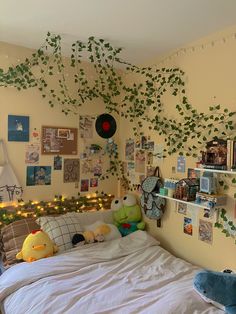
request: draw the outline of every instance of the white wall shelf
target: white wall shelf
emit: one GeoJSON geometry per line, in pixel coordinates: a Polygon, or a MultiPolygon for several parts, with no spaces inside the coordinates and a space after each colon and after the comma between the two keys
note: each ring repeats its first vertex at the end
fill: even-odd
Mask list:
{"type": "Polygon", "coordinates": [[[236,171],[230,170],[232,171],[228,170],[219,170],[215,169],[199,168],[194,168],[194,170],[198,171],[207,172],[218,173],[227,174],[236,175],[236,171]]]}
{"type": "MultiPolygon", "coordinates": [[[[195,202],[187,201],[182,200],[167,196],[159,194],[160,193],[156,193],[155,196],[157,196],[167,199],[171,200],[176,202],[183,203],[194,206],[199,208],[210,209],[212,208],[210,206],[209,208],[208,202],[201,202],[200,204],[195,202]]],[[[216,208],[215,206],[214,208],[216,208]]]]}

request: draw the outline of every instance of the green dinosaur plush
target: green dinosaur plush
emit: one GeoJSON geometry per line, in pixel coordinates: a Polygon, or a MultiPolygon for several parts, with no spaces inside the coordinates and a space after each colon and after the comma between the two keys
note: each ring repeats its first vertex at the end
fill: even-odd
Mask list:
{"type": "Polygon", "coordinates": [[[128,194],[123,197],[123,199],[114,199],[111,205],[111,209],[114,211],[113,216],[114,222],[117,227],[122,235],[123,236],[125,236],[135,231],[140,230],[144,230],[145,226],[145,222],[142,219],[142,215],[140,206],[137,203],[135,196],[130,194],[128,194]]]}

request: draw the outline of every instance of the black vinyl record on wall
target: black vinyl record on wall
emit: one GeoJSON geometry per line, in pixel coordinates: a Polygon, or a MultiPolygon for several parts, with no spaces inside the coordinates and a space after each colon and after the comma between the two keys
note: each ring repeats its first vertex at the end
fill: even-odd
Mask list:
{"type": "Polygon", "coordinates": [[[103,138],[110,138],[115,134],[116,130],[116,122],[114,118],[109,114],[101,114],[101,115],[97,117],[95,125],[96,130],[98,135],[103,138]]]}

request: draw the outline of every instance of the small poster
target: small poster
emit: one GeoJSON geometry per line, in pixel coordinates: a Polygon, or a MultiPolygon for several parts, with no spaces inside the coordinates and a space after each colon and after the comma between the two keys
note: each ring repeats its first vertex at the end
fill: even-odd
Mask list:
{"type": "Polygon", "coordinates": [[[183,173],[185,172],[186,164],[186,160],[184,156],[178,156],[177,161],[177,172],[183,173]]]}
{"type": "Polygon", "coordinates": [[[77,157],[76,159],[64,159],[64,183],[77,182],[79,182],[80,176],[80,161],[77,157]]]}
{"type": "Polygon", "coordinates": [[[187,204],[186,203],[182,203],[178,202],[178,213],[186,215],[187,211],[187,204]]]}
{"type": "Polygon", "coordinates": [[[146,149],[147,147],[147,140],[148,142],[147,136],[141,136],[141,149],[146,149]]]}
{"type": "Polygon", "coordinates": [[[129,162],[128,161],[127,166],[128,171],[134,171],[135,167],[135,166],[134,162],[129,162]]]}
{"type": "Polygon", "coordinates": [[[205,221],[201,219],[199,221],[199,240],[203,241],[209,244],[212,244],[213,236],[213,232],[212,223],[208,221],[205,221]]]}
{"type": "Polygon", "coordinates": [[[80,118],[79,123],[80,137],[83,138],[93,138],[94,121],[94,117],[93,116],[85,115],[81,115],[80,118]]]}
{"type": "Polygon", "coordinates": [[[198,170],[196,170],[192,168],[188,168],[188,178],[195,179],[200,178],[200,171],[198,170]]]}
{"type": "Polygon", "coordinates": [[[126,160],[134,160],[134,141],[133,139],[130,139],[126,140],[125,152],[125,156],[126,160]]]}
{"type": "Polygon", "coordinates": [[[26,146],[26,150],[25,161],[26,164],[38,164],[39,162],[39,158],[40,148],[39,144],[30,144],[26,146]]]}
{"type": "Polygon", "coordinates": [[[27,166],[27,173],[26,184],[27,186],[44,185],[51,185],[51,166],[27,166]]]}
{"type": "Polygon", "coordinates": [[[98,160],[94,162],[93,169],[93,175],[96,176],[100,177],[102,174],[102,165],[101,160],[98,160]]]}
{"type": "Polygon", "coordinates": [[[12,115],[8,115],[8,141],[25,142],[29,142],[29,116],[22,116],[12,115]]]}
{"type": "Polygon", "coordinates": [[[153,152],[154,150],[154,141],[149,141],[148,143],[147,141],[146,148],[146,149],[153,152]]]}
{"type": "Polygon", "coordinates": [[[85,159],[81,160],[81,171],[83,175],[93,174],[94,170],[93,162],[92,159],[85,159]]]}
{"type": "Polygon", "coordinates": [[[54,156],[54,170],[62,170],[62,157],[60,156],[54,156]]]}
{"type": "Polygon", "coordinates": [[[144,173],[145,171],[145,151],[143,150],[136,150],[135,157],[135,171],[139,173],[144,173]]]}
{"type": "Polygon", "coordinates": [[[163,152],[164,148],[163,144],[155,144],[154,147],[153,155],[155,162],[159,163],[158,164],[163,161],[163,152]]]}
{"type": "Polygon", "coordinates": [[[40,143],[40,131],[36,128],[35,127],[31,133],[31,141],[34,143],[40,143]]]}
{"type": "Polygon", "coordinates": [[[151,166],[147,166],[146,169],[146,176],[153,176],[155,172],[156,167],[151,166]]]}
{"type": "Polygon", "coordinates": [[[147,165],[152,165],[153,163],[153,152],[149,151],[146,151],[146,161],[147,165]]]}
{"type": "Polygon", "coordinates": [[[90,186],[91,188],[98,187],[98,178],[90,178],[90,186]]]}
{"type": "Polygon", "coordinates": [[[81,192],[88,192],[89,190],[89,179],[81,179],[81,192]]]}
{"type": "Polygon", "coordinates": [[[184,233],[192,236],[193,231],[192,220],[191,218],[185,217],[184,218],[184,225],[183,227],[184,233]]]}

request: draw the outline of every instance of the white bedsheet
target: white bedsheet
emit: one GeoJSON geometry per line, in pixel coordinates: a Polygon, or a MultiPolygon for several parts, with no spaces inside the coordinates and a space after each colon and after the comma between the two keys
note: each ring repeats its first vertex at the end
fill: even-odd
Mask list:
{"type": "Polygon", "coordinates": [[[75,314],[106,313],[120,313],[124,314],[139,313],[172,314],[223,313],[222,311],[204,302],[193,289],[192,281],[194,274],[198,269],[190,264],[173,256],[159,246],[157,241],[141,230],[123,238],[102,243],[83,246],[66,253],[31,263],[21,263],[7,270],[0,278],[0,298],[6,314],[44,314],[71,313],[75,314]]]}

